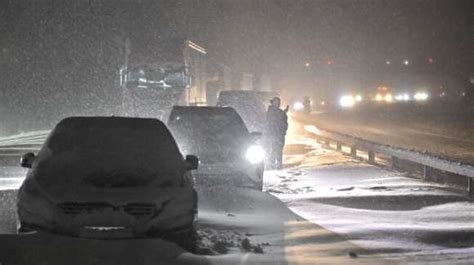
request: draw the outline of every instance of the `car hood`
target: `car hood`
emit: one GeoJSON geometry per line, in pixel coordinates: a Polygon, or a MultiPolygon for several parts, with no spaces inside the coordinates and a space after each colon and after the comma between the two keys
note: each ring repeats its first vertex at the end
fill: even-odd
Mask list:
{"type": "Polygon", "coordinates": [[[57,203],[70,202],[80,203],[87,202],[96,202],[107,203],[113,205],[120,205],[137,202],[144,203],[162,203],[170,200],[178,194],[187,190],[192,190],[192,187],[152,187],[148,186],[128,188],[99,188],[87,186],[76,186],[72,187],[68,186],[61,186],[57,185],[45,186],[41,185],[33,179],[27,179],[23,185],[25,187],[24,192],[28,193],[32,191],[36,192],[41,196],[55,204],[57,203]]]}

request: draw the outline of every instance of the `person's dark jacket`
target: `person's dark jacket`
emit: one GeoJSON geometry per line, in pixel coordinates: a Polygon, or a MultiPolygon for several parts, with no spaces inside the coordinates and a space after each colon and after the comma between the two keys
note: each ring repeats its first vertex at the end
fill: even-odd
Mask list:
{"type": "Polygon", "coordinates": [[[268,132],[266,132],[272,136],[283,137],[287,134],[286,133],[288,127],[287,116],[286,112],[282,110],[279,108],[273,106],[269,106],[266,117],[267,119],[267,128],[268,132]]]}

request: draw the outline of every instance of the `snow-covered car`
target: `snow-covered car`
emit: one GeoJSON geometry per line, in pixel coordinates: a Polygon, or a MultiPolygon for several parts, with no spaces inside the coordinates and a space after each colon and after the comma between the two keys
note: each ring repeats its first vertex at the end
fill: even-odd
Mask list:
{"type": "Polygon", "coordinates": [[[174,106],[172,110],[167,124],[174,136],[181,150],[195,154],[200,157],[200,168],[195,172],[197,185],[218,185],[225,184],[261,190],[263,185],[264,157],[264,151],[259,142],[260,133],[250,133],[239,115],[233,108],[225,107],[192,107],[174,106]]]}
{"type": "Polygon", "coordinates": [[[17,204],[20,223],[19,231],[37,230],[79,237],[101,239],[156,237],[172,240],[186,248],[192,247],[192,238],[194,234],[194,223],[197,211],[197,197],[194,187],[194,180],[189,170],[197,169],[199,160],[191,154],[184,159],[174,139],[164,123],[156,119],[127,118],[119,117],[71,117],[63,120],[53,129],[36,157],[31,152],[22,157],[21,165],[30,169],[19,191],[17,204]]]}

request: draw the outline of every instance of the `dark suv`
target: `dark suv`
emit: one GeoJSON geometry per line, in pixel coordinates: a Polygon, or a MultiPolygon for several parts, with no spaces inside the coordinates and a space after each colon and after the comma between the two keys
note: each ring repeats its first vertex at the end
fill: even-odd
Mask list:
{"type": "Polygon", "coordinates": [[[239,115],[233,108],[223,107],[189,107],[175,106],[172,110],[167,124],[174,136],[181,150],[197,154],[200,158],[200,166],[196,173],[196,180],[198,185],[212,185],[227,184],[237,186],[255,188],[261,190],[263,182],[264,158],[264,151],[259,142],[260,133],[250,133],[239,115]]]}

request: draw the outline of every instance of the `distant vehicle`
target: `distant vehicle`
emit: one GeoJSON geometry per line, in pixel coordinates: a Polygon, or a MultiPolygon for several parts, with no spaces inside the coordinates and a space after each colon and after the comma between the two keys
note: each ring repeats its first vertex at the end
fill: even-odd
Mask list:
{"type": "Polygon", "coordinates": [[[157,237],[173,240],[186,248],[192,248],[192,240],[194,232],[194,222],[197,211],[197,196],[193,186],[193,180],[190,170],[197,169],[199,163],[197,157],[190,155],[183,159],[176,143],[168,129],[160,120],[152,119],[106,117],[73,117],[62,120],[53,130],[36,157],[31,152],[23,156],[21,165],[30,169],[25,180],[19,190],[17,206],[21,232],[34,230],[38,230],[84,238],[107,239],[146,237],[157,237]]]}
{"type": "Polygon", "coordinates": [[[239,115],[234,109],[227,107],[187,107],[175,106],[172,110],[168,123],[168,125],[178,143],[180,149],[186,152],[192,152],[196,154],[200,157],[200,168],[196,172],[197,184],[209,185],[230,184],[237,186],[254,188],[261,190],[263,185],[264,157],[264,152],[258,140],[260,134],[256,133],[250,133],[239,115]]]}
{"type": "Polygon", "coordinates": [[[172,106],[177,105],[200,105],[206,102],[207,81],[206,72],[206,58],[207,52],[205,48],[190,40],[178,38],[154,42],[127,42],[127,54],[126,61],[120,71],[120,82],[122,90],[122,105],[124,116],[158,118],[166,121],[172,106]]]}
{"type": "Polygon", "coordinates": [[[261,99],[265,98],[265,95],[261,94],[257,91],[247,90],[226,90],[219,93],[218,101],[217,105],[223,107],[230,107],[234,108],[241,117],[250,131],[265,133],[266,115],[265,102],[261,99]]]}
{"type": "Polygon", "coordinates": [[[391,88],[386,86],[378,86],[376,90],[376,94],[371,96],[373,101],[381,102],[392,103],[395,99],[391,88]]]}

